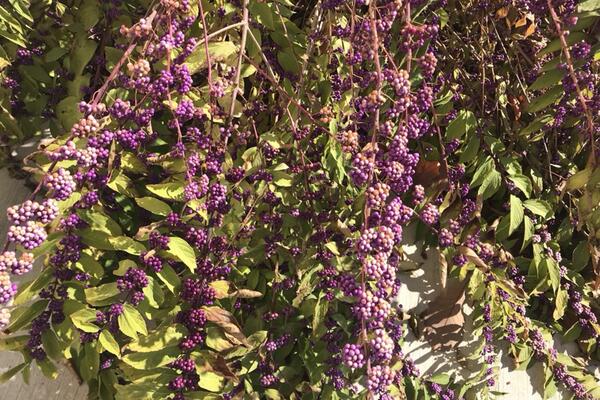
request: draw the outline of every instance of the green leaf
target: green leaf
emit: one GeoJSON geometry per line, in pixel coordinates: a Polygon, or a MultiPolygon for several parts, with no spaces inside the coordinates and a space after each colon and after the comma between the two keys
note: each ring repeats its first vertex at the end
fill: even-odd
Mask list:
{"type": "Polygon", "coordinates": [[[32,320],[43,312],[46,308],[49,302],[48,300],[40,300],[30,305],[27,306],[27,308],[23,309],[24,311],[17,314],[13,310],[13,314],[11,317],[11,323],[5,329],[6,332],[14,332],[19,330],[29,324],[32,320]]]}
{"type": "MultiPolygon", "coordinates": [[[[238,48],[234,42],[228,41],[221,41],[219,42],[212,42],[208,44],[208,48],[212,63],[225,61],[228,58],[236,54],[238,48]]],[[[188,58],[186,63],[188,67],[190,74],[194,74],[207,67],[206,56],[206,51],[204,46],[201,45],[196,47],[188,58]]]]}
{"type": "Polygon", "coordinates": [[[550,205],[547,201],[543,200],[532,199],[527,201],[523,202],[523,206],[533,213],[537,215],[541,216],[545,218],[549,218],[553,213],[553,211],[550,205]]]}
{"type": "MultiPolygon", "coordinates": [[[[157,386],[156,382],[140,383],[128,383],[124,384],[117,384],[113,385],[116,391],[115,400],[160,400],[167,399],[172,395],[172,391],[165,385],[157,386]]],[[[186,393],[186,398],[188,397],[188,393],[186,393]]],[[[105,398],[100,397],[101,399],[105,398]]]]}
{"type": "Polygon", "coordinates": [[[550,283],[555,292],[559,289],[560,285],[560,276],[559,267],[557,263],[553,260],[549,258],[544,258],[542,262],[547,270],[550,283]]]}
{"type": "Polygon", "coordinates": [[[46,268],[41,271],[36,279],[32,281],[27,284],[22,284],[13,302],[15,306],[16,305],[20,305],[25,303],[31,300],[40,290],[48,285],[53,279],[53,268],[46,268]]]}
{"type": "Polygon", "coordinates": [[[87,31],[97,24],[101,16],[100,11],[100,4],[95,0],[87,0],[79,7],[79,11],[77,15],[77,21],[83,25],[83,29],[87,31]]]}
{"type": "Polygon", "coordinates": [[[55,365],[48,359],[46,357],[46,359],[39,361],[41,360],[36,360],[36,362],[45,377],[49,379],[56,379],[58,376],[58,372],[55,365]]]}
{"type": "Polygon", "coordinates": [[[219,392],[221,391],[225,381],[225,378],[211,371],[207,371],[199,374],[200,376],[200,380],[199,384],[200,388],[213,392],[219,392]]]}
{"type": "Polygon", "coordinates": [[[95,343],[86,343],[83,347],[81,359],[79,369],[81,375],[83,379],[89,382],[90,381],[97,378],[97,376],[99,369],[99,353],[97,349],[95,343]]]}
{"type": "Polygon", "coordinates": [[[521,252],[528,245],[532,238],[535,231],[535,228],[533,223],[531,219],[527,216],[525,216],[524,219],[524,230],[523,243],[521,248],[521,252]]]}
{"type": "Polygon", "coordinates": [[[581,189],[587,185],[592,175],[592,168],[585,168],[571,176],[567,179],[566,188],[567,191],[571,191],[581,189]]]}
{"type": "Polygon", "coordinates": [[[111,218],[103,213],[97,212],[92,212],[88,210],[80,213],[79,215],[83,220],[89,224],[91,229],[105,232],[111,235],[117,236],[123,234],[120,225],[111,218]]]}
{"type": "Polygon", "coordinates": [[[58,47],[54,47],[46,53],[44,57],[45,61],[49,63],[58,60],[70,51],[66,48],[58,47]]]}
{"type": "Polygon", "coordinates": [[[338,141],[330,137],[325,147],[324,154],[322,158],[322,162],[327,168],[325,169],[330,178],[340,185],[341,185],[346,174],[345,170],[343,153],[339,141],[338,141]]]}
{"type": "Polygon", "coordinates": [[[113,283],[109,283],[94,287],[86,288],[85,291],[86,300],[90,305],[97,306],[105,306],[113,303],[116,297],[120,295],[121,292],[119,290],[116,282],[111,282],[113,283]]]}
{"type": "Polygon", "coordinates": [[[167,253],[184,263],[192,272],[196,269],[196,256],[194,250],[184,239],[177,237],[170,237],[169,242],[167,253]]]}
{"type": "Polygon", "coordinates": [[[555,303],[555,309],[553,313],[553,319],[556,321],[560,320],[564,316],[567,305],[569,299],[568,294],[566,290],[560,289],[557,293],[555,303]]]}
{"type": "Polygon", "coordinates": [[[35,21],[26,5],[30,3],[20,0],[14,0],[10,2],[12,7],[12,10],[15,11],[23,18],[28,22],[32,23],[35,21]]]}
{"type": "Polygon", "coordinates": [[[460,163],[467,163],[473,160],[477,156],[480,146],[480,140],[478,136],[473,134],[469,134],[465,139],[466,144],[463,148],[459,158],[460,163]]]}
{"type": "Polygon", "coordinates": [[[19,20],[12,16],[13,15],[2,6],[0,4],[0,21],[10,26],[13,30],[18,32],[23,35],[23,29],[19,20]]]}
{"type": "Polygon", "coordinates": [[[93,257],[86,253],[81,253],[80,259],[78,261],[75,266],[82,271],[89,273],[93,278],[98,279],[102,278],[104,273],[104,269],[99,262],[94,259],[93,257]]]}
{"type": "Polygon", "coordinates": [[[301,72],[301,66],[297,60],[297,56],[294,55],[291,48],[288,48],[283,51],[279,51],[277,54],[277,59],[282,68],[287,71],[297,75],[301,72]]]}
{"type": "Polygon", "coordinates": [[[14,33],[4,29],[0,29],[0,36],[1,36],[7,39],[13,43],[23,48],[27,48],[27,43],[25,39],[22,35],[14,33]]]}
{"type": "Polygon", "coordinates": [[[559,83],[562,79],[564,75],[563,71],[559,69],[555,69],[545,73],[541,75],[530,85],[529,90],[539,90],[548,88],[553,86],[559,83]]]}
{"type": "Polygon", "coordinates": [[[4,372],[0,375],[0,383],[6,383],[6,382],[26,368],[30,366],[30,362],[25,362],[23,363],[18,365],[4,372]]]}
{"type": "Polygon", "coordinates": [[[543,115],[535,119],[525,127],[519,131],[519,135],[526,136],[531,134],[540,130],[553,121],[553,117],[550,115],[543,115]]]}
{"type": "Polygon", "coordinates": [[[104,49],[105,56],[107,61],[106,63],[107,69],[112,70],[123,55],[124,51],[120,49],[117,49],[113,47],[106,46],[104,49]]]}
{"type": "Polygon", "coordinates": [[[441,373],[432,376],[427,379],[431,382],[433,382],[442,385],[447,385],[450,381],[450,377],[446,374],[441,373]]]}
{"type": "Polygon", "coordinates": [[[260,23],[266,27],[270,30],[275,30],[274,19],[273,13],[271,9],[267,3],[251,2],[248,7],[251,15],[260,23]]]}
{"type": "Polygon", "coordinates": [[[317,336],[321,334],[324,326],[325,317],[327,313],[329,306],[329,301],[326,300],[324,295],[325,294],[321,293],[317,302],[315,305],[312,323],[312,332],[313,336],[317,336]]]}
{"type": "Polygon", "coordinates": [[[85,39],[85,35],[78,38],[78,39],[71,54],[70,62],[71,68],[71,72],[76,76],[82,75],[85,66],[89,63],[93,56],[95,52],[98,45],[96,41],[89,39],[85,39]]]}
{"type": "Polygon", "coordinates": [[[496,228],[496,232],[495,237],[497,241],[502,241],[506,240],[509,236],[510,220],[510,215],[504,215],[500,220],[496,228]]]}
{"type": "Polygon", "coordinates": [[[121,167],[126,170],[136,173],[146,172],[147,168],[136,156],[129,152],[126,152],[121,155],[121,167]]]}
{"type": "Polygon", "coordinates": [[[77,122],[81,119],[82,115],[79,110],[79,97],[69,96],[60,101],[56,106],[55,109],[58,120],[60,121],[62,125],[64,130],[69,130],[77,122]]]}
{"type": "Polygon", "coordinates": [[[588,264],[590,259],[590,255],[589,246],[587,241],[580,241],[574,250],[572,258],[573,268],[574,271],[582,271],[588,264]]]}
{"type": "Polygon", "coordinates": [[[101,329],[91,321],[96,321],[96,311],[88,308],[83,308],[75,312],[70,315],[70,319],[77,328],[85,332],[94,333],[101,329]]]}
{"type": "Polygon", "coordinates": [[[127,236],[118,236],[116,237],[110,237],[108,240],[114,250],[124,251],[130,254],[136,255],[140,255],[146,249],[144,245],[127,236]]]}
{"type": "Polygon", "coordinates": [[[501,174],[497,170],[492,170],[485,178],[478,191],[478,195],[481,195],[483,200],[485,200],[493,196],[501,186],[502,180],[501,174]]]}
{"type": "Polygon", "coordinates": [[[520,226],[523,220],[524,216],[524,211],[523,206],[521,200],[517,197],[511,194],[510,199],[510,219],[509,232],[509,236],[520,226]]]}
{"type": "Polygon", "coordinates": [[[578,321],[576,321],[563,335],[563,342],[566,343],[574,341],[579,338],[580,335],[582,331],[582,329],[578,321]]]}
{"type": "Polygon", "coordinates": [[[338,249],[337,244],[336,242],[329,242],[325,244],[325,247],[332,253],[337,256],[340,256],[340,253],[338,249]]]}
{"type": "Polygon", "coordinates": [[[118,322],[120,330],[126,335],[136,340],[138,337],[137,333],[141,333],[143,336],[148,334],[145,321],[142,315],[132,306],[128,304],[123,304],[123,312],[118,318],[118,322]]]}
{"type": "Polygon", "coordinates": [[[117,250],[126,252],[135,255],[139,255],[146,250],[144,245],[127,236],[112,236],[105,232],[88,229],[84,229],[79,232],[83,242],[92,247],[101,250],[117,250]]]}
{"type": "Polygon", "coordinates": [[[468,133],[476,126],[476,120],[475,116],[472,111],[465,110],[461,110],[458,114],[456,118],[450,122],[446,128],[446,138],[448,141],[459,138],[468,133]]]}
{"type": "MultiPolygon", "coordinates": [[[[538,59],[549,53],[557,51],[561,49],[561,43],[559,38],[556,38],[549,43],[546,47],[538,52],[536,56],[538,59]]],[[[568,36],[566,36],[566,40],[568,45],[572,45],[576,43],[585,39],[587,37],[581,32],[570,32],[568,36]]],[[[589,0],[594,1],[596,0],[589,0]]]]}
{"type": "Polygon", "coordinates": [[[475,172],[471,181],[471,187],[476,187],[482,184],[483,182],[490,173],[495,170],[495,166],[493,161],[491,157],[487,157],[485,161],[479,166],[475,172]]]}
{"type": "Polygon", "coordinates": [[[174,325],[163,325],[159,327],[147,336],[142,336],[128,345],[128,349],[135,352],[152,352],[173,346],[177,346],[178,342],[186,335],[187,331],[182,325],[176,324],[174,325]]]}
{"type": "Polygon", "coordinates": [[[166,183],[146,185],[146,188],[152,193],[167,200],[184,201],[184,194],[185,182],[170,182],[166,183]]]}
{"type": "Polygon", "coordinates": [[[138,352],[125,355],[122,359],[124,363],[134,368],[142,370],[148,370],[165,366],[176,359],[180,354],[179,346],[171,346],[169,347],[163,348],[157,351],[147,352],[138,352]]]}
{"type": "Polygon", "coordinates": [[[137,195],[133,189],[134,185],[130,178],[121,171],[119,171],[112,175],[110,180],[107,185],[110,188],[119,193],[133,198],[137,195]]]}
{"type": "Polygon", "coordinates": [[[99,336],[99,342],[105,350],[115,355],[119,358],[121,357],[121,354],[119,345],[112,334],[107,329],[103,329],[99,336]]]}
{"type": "Polygon", "coordinates": [[[162,270],[156,274],[157,275],[165,285],[170,292],[175,293],[181,285],[181,281],[179,277],[172,267],[168,265],[164,265],[162,270]]]}
{"type": "Polygon", "coordinates": [[[280,187],[292,187],[293,185],[293,179],[292,175],[282,171],[275,171],[277,172],[273,172],[273,184],[280,187]]]}
{"type": "Polygon", "coordinates": [[[525,111],[531,113],[535,113],[540,111],[553,104],[563,96],[564,92],[562,85],[553,88],[547,91],[543,94],[533,99],[525,109],[525,111]]]}
{"type": "Polygon", "coordinates": [[[135,200],[138,205],[143,208],[157,215],[166,216],[173,211],[167,203],[152,197],[143,197],[141,198],[136,198],[135,200]]]}
{"type": "Polygon", "coordinates": [[[532,185],[531,181],[527,176],[520,174],[514,174],[516,175],[509,176],[508,179],[510,179],[521,192],[523,192],[527,198],[531,198],[532,189],[532,185]]]}
{"type": "Polygon", "coordinates": [[[29,335],[20,335],[18,336],[10,336],[0,337],[0,351],[13,351],[23,349],[28,341],[30,337],[29,335]]]}
{"type": "Polygon", "coordinates": [[[600,0],[588,0],[581,2],[578,6],[578,12],[588,12],[598,10],[600,9],[600,0]]]}
{"type": "Polygon", "coordinates": [[[147,301],[151,307],[155,308],[159,308],[162,303],[163,303],[164,299],[164,294],[161,288],[151,276],[148,276],[148,285],[143,288],[143,292],[147,301]]]}
{"type": "Polygon", "coordinates": [[[62,352],[61,345],[55,333],[52,329],[46,329],[42,334],[42,341],[43,347],[45,351],[49,357],[57,361],[61,361],[64,357],[62,352]]]}

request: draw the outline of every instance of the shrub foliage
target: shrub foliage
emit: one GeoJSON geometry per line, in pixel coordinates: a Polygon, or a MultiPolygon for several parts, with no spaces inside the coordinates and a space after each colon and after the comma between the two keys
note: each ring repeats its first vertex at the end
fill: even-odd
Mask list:
{"type": "Polygon", "coordinates": [[[67,358],[89,387],[90,399],[363,399],[494,398],[501,345],[520,369],[540,362],[544,368],[544,397],[551,397],[560,385],[577,399],[600,399],[600,386],[587,367],[599,358],[600,230],[600,177],[596,121],[600,108],[598,81],[598,0],[440,0],[198,1],[11,1],[0,2],[1,63],[3,82],[1,123],[6,143],[15,144],[49,127],[54,137],[26,160],[26,169],[38,184],[30,200],[8,209],[9,230],[0,261],[2,349],[22,352],[24,362],[1,375],[4,380],[37,365],[47,377],[57,377],[55,364],[67,358]],[[478,344],[471,357],[481,368],[468,376],[422,374],[403,350],[408,330],[422,333],[435,349],[453,350],[461,336],[468,304],[478,344]],[[441,284],[437,298],[420,316],[401,308],[400,288],[409,271],[423,267],[411,261],[407,231],[425,248],[438,249],[441,284]],[[30,282],[17,286],[10,280],[31,270],[36,259],[44,266],[30,282]],[[577,357],[556,351],[553,341],[576,342],[582,353],[577,357]]]}

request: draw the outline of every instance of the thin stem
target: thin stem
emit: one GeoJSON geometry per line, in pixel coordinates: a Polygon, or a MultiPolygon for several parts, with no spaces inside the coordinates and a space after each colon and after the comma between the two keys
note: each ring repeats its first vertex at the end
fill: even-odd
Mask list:
{"type": "MultiPolygon", "coordinates": [[[[208,28],[206,24],[202,2],[202,0],[198,0],[199,8],[199,12],[203,27],[204,43],[205,50],[208,70],[207,74],[207,78],[208,82],[210,88],[212,83],[211,77],[212,67],[209,49],[208,44],[209,41],[208,36],[208,28]]],[[[208,94],[210,95],[210,89],[208,94]]]]}
{"type": "MultiPolygon", "coordinates": [[[[247,33],[249,28],[248,23],[248,6],[249,0],[244,0],[243,7],[243,15],[242,19],[243,27],[241,36],[240,51],[237,63],[235,82],[235,86],[232,94],[232,98],[229,113],[229,123],[231,123],[235,109],[235,103],[238,93],[240,89],[241,71],[243,57],[245,50],[247,38],[247,33]]],[[[226,141],[227,144],[227,138],[226,141]]]]}
{"type": "MultiPolygon", "coordinates": [[[[256,68],[258,73],[259,73],[269,80],[273,85],[277,91],[289,100],[303,113],[314,123],[320,125],[320,122],[316,120],[308,110],[307,110],[287,93],[279,84],[274,77],[274,73],[270,70],[270,66],[271,65],[267,64],[269,71],[273,76],[273,77],[266,73],[251,59],[245,55],[244,56],[245,60],[256,68]]],[[[251,39],[253,37],[251,31],[249,31],[251,39]]],[[[330,136],[332,134],[329,132],[330,136]]]]}
{"type": "MultiPolygon", "coordinates": [[[[123,55],[114,67],[111,73],[102,86],[93,96],[91,103],[92,107],[97,105],[103,97],[108,88],[109,85],[116,77],[126,59],[131,55],[136,46],[136,41],[132,40],[128,47],[123,55]]],[[[151,14],[147,18],[147,23],[151,24],[157,13],[154,9],[151,14]]]]}
{"type": "Polygon", "coordinates": [[[591,148],[591,152],[589,158],[589,162],[592,168],[596,166],[596,159],[594,137],[594,126],[593,119],[582,92],[577,78],[575,72],[570,52],[565,37],[565,33],[562,28],[561,21],[553,7],[551,0],[547,0],[548,7],[558,35],[562,51],[565,57],[566,62],[569,74],[575,86],[577,97],[586,118],[586,126],[588,131],[591,148]]]}

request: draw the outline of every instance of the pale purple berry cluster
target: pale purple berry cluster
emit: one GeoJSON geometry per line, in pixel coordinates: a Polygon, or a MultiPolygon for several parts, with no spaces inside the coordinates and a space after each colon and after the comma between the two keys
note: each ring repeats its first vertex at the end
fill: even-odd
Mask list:
{"type": "Polygon", "coordinates": [[[350,368],[354,369],[358,369],[363,367],[365,363],[365,356],[361,347],[355,344],[345,344],[342,350],[342,359],[344,364],[350,368]]]}
{"type": "Polygon", "coordinates": [[[29,221],[39,222],[43,224],[47,224],[53,221],[58,215],[59,210],[56,201],[53,199],[48,199],[40,203],[29,200],[21,204],[10,207],[7,211],[7,215],[10,222],[15,225],[25,224],[29,221]]]}
{"type": "Polygon", "coordinates": [[[22,253],[17,259],[16,253],[12,251],[7,251],[0,254],[0,272],[8,271],[15,275],[23,275],[31,270],[33,266],[34,257],[32,253],[22,253]]]}
{"type": "Polygon", "coordinates": [[[44,227],[39,223],[33,221],[29,221],[22,225],[12,225],[9,229],[7,237],[10,242],[18,243],[26,249],[31,250],[41,245],[46,239],[48,235],[44,227]]]}
{"type": "Polygon", "coordinates": [[[69,171],[62,168],[59,168],[57,171],[50,174],[45,177],[45,186],[48,191],[54,199],[61,200],[66,200],[76,189],[77,185],[73,177],[69,171]]]}

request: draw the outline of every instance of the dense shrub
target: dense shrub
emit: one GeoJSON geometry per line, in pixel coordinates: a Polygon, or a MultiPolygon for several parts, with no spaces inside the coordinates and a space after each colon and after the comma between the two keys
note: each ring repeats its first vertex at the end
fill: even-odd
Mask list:
{"type": "Polygon", "coordinates": [[[3,76],[0,92],[0,126],[2,130],[0,137],[0,167],[11,161],[11,153],[22,143],[35,137],[40,138],[45,133],[57,136],[68,130],[81,116],[77,105],[84,97],[88,97],[98,89],[120,56],[121,51],[115,41],[119,36],[119,29],[122,24],[130,25],[144,13],[149,2],[135,0],[121,1],[93,1],[12,0],[0,2],[0,70],[3,76]]]}
{"type": "MultiPolygon", "coordinates": [[[[561,384],[578,399],[600,398],[598,382],[585,368],[599,356],[598,293],[600,286],[600,201],[596,121],[600,105],[597,70],[599,1],[398,1],[224,2],[166,0],[135,8],[129,2],[104,4],[104,27],[96,19],[78,31],[93,50],[80,62],[79,76],[98,71],[96,84],[81,83],[68,101],[81,114],[68,109],[56,130],[56,139],[27,161],[38,186],[29,201],[8,210],[10,229],[0,264],[5,334],[0,347],[21,352],[25,362],[2,375],[5,379],[35,364],[50,378],[57,374],[53,363],[67,358],[90,387],[90,398],[147,399],[185,398],[364,399],[492,397],[499,365],[497,345],[503,343],[520,369],[539,361],[545,366],[545,396],[551,396],[561,384]],[[434,348],[453,349],[462,329],[464,303],[473,306],[475,333],[481,344],[473,355],[482,369],[465,380],[452,375],[422,375],[402,349],[406,332],[417,322],[434,348]],[[421,316],[402,311],[397,295],[408,263],[402,233],[415,229],[418,242],[440,249],[439,269],[443,284],[438,297],[421,316]],[[28,272],[37,258],[44,264],[36,279],[17,289],[10,277],[28,272]],[[577,343],[585,357],[574,358],[553,349],[553,338],[577,343]],[[115,31],[114,11],[147,13],[115,31]],[[114,46],[97,46],[103,31],[114,46]],[[93,27],[102,33],[90,38],[85,31],[93,27]],[[99,60],[84,68],[95,53],[99,60]]],[[[52,29],[57,36],[72,35],[70,23],[52,29]]],[[[58,67],[46,58],[33,65],[53,71],[58,67]]],[[[42,108],[28,112],[40,119],[47,102],[42,108]]],[[[60,52],[56,41],[47,52],[60,52]]]]}

